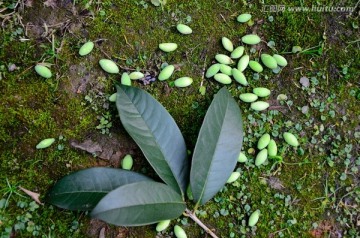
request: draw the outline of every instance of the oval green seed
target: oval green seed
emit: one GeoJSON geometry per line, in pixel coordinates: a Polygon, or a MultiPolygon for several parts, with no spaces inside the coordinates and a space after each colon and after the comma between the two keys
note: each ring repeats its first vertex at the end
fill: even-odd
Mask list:
{"type": "Polygon", "coordinates": [[[237,21],[241,23],[245,23],[250,20],[252,16],[251,15],[247,13],[244,13],[242,14],[237,17],[237,21]]]}
{"type": "Polygon", "coordinates": [[[222,73],[218,73],[214,75],[214,79],[220,83],[225,84],[230,84],[232,82],[231,78],[227,75],[222,73]]]}
{"type": "Polygon", "coordinates": [[[140,72],[136,72],[138,71],[134,72],[133,72],[129,74],[130,79],[132,80],[136,80],[140,79],[144,77],[144,74],[140,72]]]}
{"type": "Polygon", "coordinates": [[[247,158],[245,154],[242,152],[241,151],[238,157],[237,161],[241,163],[247,162],[247,158]]]}
{"type": "Polygon", "coordinates": [[[261,64],[256,61],[251,60],[250,62],[249,60],[249,65],[252,70],[258,73],[262,72],[263,70],[263,66],[262,68],[261,64]]]}
{"type": "Polygon", "coordinates": [[[241,38],[242,42],[246,44],[253,45],[257,44],[261,41],[260,37],[254,34],[248,34],[250,35],[246,35],[241,38]]]}
{"type": "Polygon", "coordinates": [[[228,178],[227,183],[232,183],[236,181],[240,176],[240,172],[232,172],[231,176],[228,178]]]}
{"type": "Polygon", "coordinates": [[[273,69],[277,68],[277,62],[271,55],[267,54],[262,54],[261,56],[261,60],[264,64],[267,67],[271,69],[273,69]]]}
{"type": "Polygon", "coordinates": [[[249,218],[248,225],[251,227],[255,226],[259,219],[260,214],[260,210],[257,210],[255,211],[251,214],[249,218]]]}
{"type": "Polygon", "coordinates": [[[270,95],[271,91],[269,89],[262,87],[257,87],[259,88],[254,88],[253,91],[253,93],[260,97],[266,97],[270,95]]]}
{"type": "Polygon", "coordinates": [[[258,96],[252,93],[242,93],[244,94],[240,94],[239,98],[243,101],[248,103],[255,102],[258,98],[258,96]]]}
{"type": "Polygon", "coordinates": [[[245,49],[244,46],[240,46],[236,48],[232,51],[232,52],[230,57],[234,59],[236,59],[240,58],[243,54],[245,49]]]}
{"type": "Polygon", "coordinates": [[[121,163],[122,167],[122,169],[127,170],[131,170],[131,169],[133,165],[133,160],[131,155],[126,155],[123,159],[121,163]]]}
{"type": "Polygon", "coordinates": [[[178,24],[176,28],[177,28],[177,30],[182,34],[186,34],[184,35],[190,34],[192,33],[192,29],[188,26],[184,24],[178,24]]]}
{"type": "Polygon", "coordinates": [[[255,102],[251,103],[251,106],[250,106],[253,110],[257,111],[261,111],[266,109],[270,106],[268,102],[260,101],[255,102]]]}
{"type": "Polygon", "coordinates": [[[276,142],[272,139],[271,139],[267,147],[268,151],[268,155],[271,156],[276,156],[277,154],[277,147],[276,142]]]}
{"type": "Polygon", "coordinates": [[[113,93],[109,98],[110,103],[111,102],[115,102],[117,97],[117,93],[113,93]]]}
{"type": "Polygon", "coordinates": [[[119,73],[119,69],[117,65],[112,61],[108,59],[102,59],[98,61],[100,62],[99,63],[102,69],[108,73],[116,74],[119,73]]]}
{"type": "Polygon", "coordinates": [[[177,238],[187,238],[187,236],[184,230],[180,226],[176,225],[174,227],[174,233],[177,238]]]}
{"type": "Polygon", "coordinates": [[[194,200],[193,195],[190,184],[189,184],[186,191],[187,196],[189,200],[193,200],[193,198],[194,200]]]}
{"type": "Polygon", "coordinates": [[[249,59],[250,59],[249,55],[243,55],[238,62],[237,69],[242,72],[246,69],[249,63],[249,59]]]}
{"type": "Polygon", "coordinates": [[[188,77],[183,77],[176,79],[175,82],[174,81],[176,87],[186,87],[192,84],[193,80],[192,78],[188,77]]]}
{"type": "Polygon", "coordinates": [[[276,61],[279,66],[284,67],[288,64],[287,60],[282,56],[277,54],[275,54],[274,53],[273,58],[275,58],[276,61]]]}
{"type": "Polygon", "coordinates": [[[239,70],[235,68],[233,68],[232,71],[232,75],[236,81],[244,86],[247,86],[248,84],[248,83],[244,74],[239,70]]]}
{"type": "Polygon", "coordinates": [[[48,138],[46,139],[45,139],[41,141],[36,145],[36,149],[43,149],[48,147],[52,145],[55,141],[55,139],[53,138],[48,138]]]}
{"type": "Polygon", "coordinates": [[[131,80],[130,77],[128,73],[123,73],[121,77],[121,84],[129,86],[131,86],[132,82],[131,84],[131,80]]]}
{"type": "Polygon", "coordinates": [[[94,43],[90,41],[88,42],[87,42],[81,46],[79,50],[79,54],[80,56],[84,56],[88,54],[92,51],[94,47],[94,43]]]}
{"type": "Polygon", "coordinates": [[[215,57],[216,60],[221,64],[226,64],[226,65],[234,63],[232,59],[228,56],[223,54],[217,54],[215,57]]]}
{"type": "Polygon", "coordinates": [[[159,75],[158,78],[161,81],[169,79],[173,73],[175,68],[173,65],[169,65],[167,66],[163,69],[162,70],[159,75]]]}
{"type": "Polygon", "coordinates": [[[171,220],[164,220],[162,221],[161,221],[157,224],[156,229],[157,232],[160,232],[165,230],[170,224],[171,220]]]}
{"type": "Polygon", "coordinates": [[[284,132],[283,135],[283,137],[288,144],[295,147],[299,146],[299,143],[297,139],[293,134],[288,132],[284,132]]]}
{"type": "Polygon", "coordinates": [[[270,141],[270,136],[267,132],[266,134],[262,135],[259,140],[257,146],[258,149],[261,150],[268,146],[268,145],[270,141]]]}
{"type": "Polygon", "coordinates": [[[50,70],[50,69],[45,66],[39,64],[35,66],[35,71],[41,76],[45,78],[50,78],[52,75],[51,71],[50,70]]]}
{"type": "Polygon", "coordinates": [[[255,161],[255,165],[258,166],[262,165],[267,159],[268,153],[267,149],[262,149],[257,155],[255,161]]]}
{"type": "Polygon", "coordinates": [[[208,78],[212,77],[217,73],[218,73],[220,69],[220,65],[222,64],[216,63],[218,64],[214,64],[210,66],[206,72],[205,77],[208,78]]]}
{"type": "Polygon", "coordinates": [[[225,74],[229,76],[233,75],[232,74],[232,68],[229,66],[224,64],[220,64],[220,71],[225,74]]]}
{"type": "Polygon", "coordinates": [[[232,52],[234,49],[233,44],[230,39],[229,39],[226,37],[222,37],[222,44],[225,49],[230,52],[232,52]]]}
{"type": "Polygon", "coordinates": [[[159,46],[160,49],[165,52],[170,52],[176,50],[178,46],[176,43],[160,43],[159,46]]]}

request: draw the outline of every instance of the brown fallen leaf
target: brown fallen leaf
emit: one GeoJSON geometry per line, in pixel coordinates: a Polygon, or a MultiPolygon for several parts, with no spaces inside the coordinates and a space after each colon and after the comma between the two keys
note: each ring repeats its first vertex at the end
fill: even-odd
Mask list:
{"type": "Polygon", "coordinates": [[[56,1],[54,0],[48,0],[44,2],[44,4],[43,2],[44,6],[51,7],[53,10],[56,6],[57,7],[56,1]]]}
{"type": "Polygon", "coordinates": [[[44,203],[41,203],[39,199],[40,195],[40,194],[33,192],[24,188],[20,186],[19,187],[20,191],[21,190],[29,196],[37,203],[41,205],[44,205],[44,203]]]}
{"type": "Polygon", "coordinates": [[[32,7],[33,5],[33,0],[25,0],[24,5],[27,7],[32,7]]]}

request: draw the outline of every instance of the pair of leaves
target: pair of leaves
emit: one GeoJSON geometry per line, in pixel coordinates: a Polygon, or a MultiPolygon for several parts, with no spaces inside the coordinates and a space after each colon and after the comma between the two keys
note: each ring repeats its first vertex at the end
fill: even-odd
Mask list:
{"type": "MultiPolygon", "coordinates": [[[[161,178],[167,185],[151,181],[130,170],[127,175],[121,169],[118,175],[111,168],[97,173],[91,170],[77,172],[60,180],[49,193],[48,199],[51,203],[64,208],[78,210],[90,210],[94,208],[91,215],[112,224],[132,226],[148,224],[167,219],[172,219],[178,216],[184,211],[185,207],[182,197],[188,184],[189,176],[189,163],[186,157],[186,146],[180,131],[173,119],[163,106],[147,93],[140,89],[119,85],[116,104],[124,127],[139,146],[149,162],[161,178]],[[123,176],[130,176],[133,180],[124,180],[123,176]]],[[[203,204],[210,199],[223,187],[234,168],[241,149],[242,139],[242,125],[240,109],[235,101],[224,87],[218,92],[209,108],[200,131],[194,154],[190,176],[192,192],[197,205],[203,204]]]]}
{"type": "Polygon", "coordinates": [[[126,170],[100,167],[87,169],[76,172],[64,177],[51,189],[46,198],[49,202],[59,207],[71,210],[81,210],[83,211],[92,210],[91,215],[96,218],[101,219],[109,223],[117,225],[129,226],[144,225],[168,219],[173,219],[181,215],[186,208],[181,196],[168,186],[162,183],[155,182],[151,179],[138,173],[126,170]]]}

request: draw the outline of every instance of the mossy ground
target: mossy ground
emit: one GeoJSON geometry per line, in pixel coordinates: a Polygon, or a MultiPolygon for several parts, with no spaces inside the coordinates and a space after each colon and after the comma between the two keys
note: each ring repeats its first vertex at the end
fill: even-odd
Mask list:
{"type": "MultiPolygon", "coordinates": [[[[273,92],[268,99],[272,110],[260,113],[250,110],[248,105],[239,101],[244,121],[244,151],[255,148],[259,137],[267,131],[278,143],[284,163],[275,165],[273,160],[258,168],[254,166],[255,154],[248,153],[249,162],[236,166],[243,173],[238,181],[225,187],[213,200],[200,208],[198,216],[221,237],[331,237],[341,233],[344,237],[359,237],[360,196],[359,185],[360,150],[359,69],[359,21],[357,13],[289,12],[265,12],[267,6],[275,5],[311,7],[311,3],[288,1],[255,2],[226,0],[168,1],[164,8],[152,6],[151,1],[61,1],[53,9],[33,0],[31,6],[17,6],[15,13],[5,18],[1,29],[0,72],[0,158],[1,164],[0,185],[2,198],[7,199],[12,190],[8,206],[0,208],[0,233],[6,238],[12,231],[19,237],[77,237],[98,236],[98,230],[91,226],[86,214],[61,210],[46,204],[37,208],[17,187],[21,186],[44,195],[56,180],[72,171],[98,164],[98,159],[70,147],[68,140],[73,139],[83,140],[89,133],[101,133],[94,127],[99,124],[98,117],[110,110],[114,120],[112,130],[119,131],[120,126],[113,107],[104,107],[107,97],[115,91],[114,84],[120,76],[108,75],[101,71],[97,63],[100,58],[113,58],[124,71],[139,70],[154,75],[158,74],[162,63],[177,64],[177,70],[171,80],[144,85],[136,81],[132,84],[149,92],[165,106],[178,124],[185,137],[189,150],[193,149],[204,116],[213,96],[221,86],[212,79],[203,79],[204,70],[212,64],[216,53],[226,53],[221,44],[221,37],[226,36],[236,45],[240,45],[240,36],[249,33],[257,33],[264,41],[252,51],[247,46],[247,53],[253,58],[259,58],[259,52],[279,52],[285,56],[290,64],[277,75],[266,69],[257,80],[249,70],[245,71],[251,87],[242,87],[236,83],[226,86],[237,100],[239,93],[248,92],[254,87],[268,87],[273,92]],[[44,80],[35,73],[33,65],[43,61],[50,64],[54,77],[44,80]],[[284,145],[281,134],[286,130],[298,135],[300,147],[296,149],[284,145]],[[77,51],[86,40],[97,41],[95,49],[89,56],[79,58],[77,51]],[[190,75],[195,81],[190,87],[182,89],[173,87],[174,78],[190,75]],[[176,51],[168,54],[159,51],[157,45],[162,42],[176,42],[180,45],[176,51]],[[57,139],[56,144],[45,150],[35,150],[36,143],[49,136],[57,139]],[[178,22],[189,24],[195,33],[188,37],[178,34],[175,27],[178,22]],[[246,225],[249,214],[259,208],[262,215],[256,227],[251,228],[246,225]],[[253,26],[236,22],[236,17],[245,11],[253,15],[253,26]],[[309,50],[295,54],[290,52],[295,44],[309,50]],[[302,76],[311,80],[308,88],[304,87],[298,82],[302,76]],[[278,94],[286,94],[288,99],[282,103],[276,100],[278,94]],[[206,88],[205,96],[198,93],[201,82],[206,88]],[[265,46],[268,41],[275,41],[275,50],[265,46]],[[82,80],[88,77],[89,81],[84,84],[82,80]],[[8,69],[15,63],[16,69],[8,69]],[[302,111],[308,105],[308,112],[302,111]]],[[[120,234],[124,237],[156,237],[155,227],[120,229],[109,226],[106,231],[109,237],[120,234]]],[[[179,218],[190,237],[205,237],[203,231],[187,218],[179,218]]],[[[336,1],[316,1],[319,6],[339,6],[336,1]]],[[[4,1],[6,8],[17,1],[4,1]]],[[[354,6],[351,1],[345,2],[341,6],[354,6]]]]}

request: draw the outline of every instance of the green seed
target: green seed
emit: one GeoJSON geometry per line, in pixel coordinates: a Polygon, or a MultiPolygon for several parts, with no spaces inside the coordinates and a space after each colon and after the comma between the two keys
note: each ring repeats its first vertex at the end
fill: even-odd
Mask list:
{"type": "Polygon", "coordinates": [[[255,211],[251,214],[249,218],[248,225],[251,227],[255,226],[259,219],[260,214],[260,210],[257,210],[255,211]]]}
{"type": "Polygon", "coordinates": [[[192,84],[193,80],[192,78],[188,77],[183,77],[176,79],[175,82],[174,81],[176,87],[186,87],[192,84]]]}
{"type": "Polygon", "coordinates": [[[242,152],[241,151],[237,160],[238,162],[242,163],[247,162],[247,158],[245,154],[242,152]]]}
{"type": "Polygon", "coordinates": [[[222,64],[216,63],[218,64],[214,64],[210,66],[206,72],[205,77],[208,78],[212,77],[217,73],[218,73],[220,69],[220,65],[222,64]]]}
{"type": "Polygon", "coordinates": [[[229,76],[233,75],[232,74],[232,68],[230,66],[223,64],[221,64],[220,67],[220,71],[225,74],[229,76]]]}
{"type": "Polygon", "coordinates": [[[262,54],[261,57],[261,59],[265,66],[271,69],[273,69],[277,68],[277,62],[271,55],[267,54],[262,54]]]}
{"type": "Polygon", "coordinates": [[[186,191],[187,196],[189,200],[193,200],[193,198],[194,200],[193,195],[190,184],[189,184],[186,191]]]}
{"type": "Polygon", "coordinates": [[[158,78],[161,81],[169,79],[173,73],[175,68],[173,65],[169,65],[167,66],[163,69],[162,70],[159,75],[158,78]]]}
{"type": "Polygon", "coordinates": [[[157,232],[160,232],[165,230],[169,225],[171,221],[172,220],[165,220],[161,221],[157,224],[156,229],[157,232]]]}
{"type": "Polygon", "coordinates": [[[51,71],[50,70],[50,69],[45,66],[39,64],[35,66],[35,71],[41,76],[45,78],[50,78],[52,75],[51,71]]]}
{"type": "Polygon", "coordinates": [[[248,84],[248,83],[244,74],[239,70],[235,68],[233,68],[232,71],[232,75],[236,81],[244,86],[247,86],[248,84]]]}
{"type": "Polygon", "coordinates": [[[240,46],[236,48],[232,51],[232,52],[230,57],[234,59],[236,59],[240,58],[243,54],[245,49],[244,46],[240,46]]]}
{"type": "Polygon", "coordinates": [[[220,64],[224,64],[229,65],[227,64],[232,64],[234,63],[232,59],[228,56],[223,54],[217,54],[215,57],[215,58],[220,64]]]}
{"type": "Polygon", "coordinates": [[[184,230],[180,226],[176,225],[174,227],[174,233],[177,238],[187,238],[187,236],[184,230]]]}
{"type": "Polygon", "coordinates": [[[126,155],[123,159],[121,163],[122,165],[122,169],[127,170],[131,170],[131,169],[133,165],[133,160],[131,155],[126,155]]]}
{"type": "Polygon", "coordinates": [[[251,60],[250,62],[249,60],[249,65],[252,70],[258,73],[262,72],[263,70],[263,66],[262,68],[261,64],[256,61],[251,60]]]}
{"type": "Polygon", "coordinates": [[[232,183],[236,181],[240,176],[240,172],[232,172],[231,176],[228,178],[227,183],[232,183]]]}
{"type": "Polygon", "coordinates": [[[133,72],[129,74],[130,79],[132,80],[136,80],[140,79],[144,77],[144,74],[140,72],[133,72]]]}
{"type": "Polygon", "coordinates": [[[243,101],[248,103],[255,102],[258,98],[258,96],[252,93],[242,93],[244,94],[240,94],[239,98],[243,101]]]}
{"type": "Polygon", "coordinates": [[[269,89],[262,87],[257,87],[259,88],[254,88],[253,91],[253,93],[260,97],[266,97],[270,95],[271,91],[269,89]]]}
{"type": "Polygon", "coordinates": [[[101,59],[99,62],[100,65],[102,69],[108,73],[116,74],[119,73],[119,69],[117,65],[112,61],[108,59],[101,59]]]}
{"type": "Polygon", "coordinates": [[[110,103],[111,102],[115,102],[117,97],[117,93],[113,93],[109,98],[110,103]]]}
{"type": "Polygon", "coordinates": [[[293,134],[288,132],[284,132],[283,135],[283,137],[288,144],[295,147],[299,146],[299,143],[297,139],[293,134]]]}
{"type": "Polygon", "coordinates": [[[287,95],[283,94],[279,94],[277,97],[277,100],[280,101],[284,101],[288,99],[287,95]]]}
{"type": "Polygon", "coordinates": [[[40,142],[36,145],[36,149],[43,149],[48,147],[52,145],[55,141],[55,139],[53,138],[48,138],[46,139],[45,139],[40,142]]]}
{"type": "Polygon", "coordinates": [[[267,149],[262,149],[257,155],[255,161],[255,165],[258,166],[262,165],[267,159],[268,153],[267,149]]]}
{"type": "Polygon", "coordinates": [[[230,39],[229,39],[226,37],[222,37],[222,44],[225,49],[230,52],[232,52],[234,49],[233,44],[230,39]]]}
{"type": "Polygon", "coordinates": [[[270,141],[270,136],[267,132],[266,134],[262,135],[259,140],[257,146],[259,150],[261,150],[268,146],[268,145],[270,141]]]}
{"type": "Polygon", "coordinates": [[[88,54],[92,51],[94,47],[94,43],[90,41],[81,46],[81,48],[79,50],[79,54],[80,56],[84,56],[88,54]]]}
{"type": "Polygon", "coordinates": [[[242,14],[237,17],[237,21],[241,23],[244,23],[250,20],[252,16],[250,14],[246,13],[242,14]]]}
{"type": "Polygon", "coordinates": [[[251,106],[250,106],[253,110],[258,111],[262,111],[266,109],[270,106],[268,102],[260,101],[255,102],[251,103],[251,106]]]}
{"type": "Polygon", "coordinates": [[[218,73],[214,75],[214,79],[220,83],[225,84],[230,84],[232,82],[231,78],[227,75],[222,73],[218,73]]]}
{"type": "Polygon", "coordinates": [[[303,51],[301,50],[303,49],[299,46],[293,46],[292,49],[292,53],[295,53],[303,51]]]}
{"type": "Polygon", "coordinates": [[[131,86],[132,82],[131,84],[131,80],[130,77],[128,73],[123,73],[121,77],[121,84],[129,86],[131,86]]]}
{"type": "Polygon", "coordinates": [[[288,64],[287,60],[282,56],[277,54],[275,54],[274,53],[273,58],[275,58],[276,61],[279,66],[284,67],[288,64]]]}
{"type": "Polygon", "coordinates": [[[186,34],[184,35],[190,34],[192,33],[192,29],[188,26],[183,24],[178,24],[176,28],[177,28],[177,30],[182,34],[186,34]]]}
{"type": "Polygon", "coordinates": [[[176,43],[161,43],[160,45],[159,43],[159,47],[162,51],[166,52],[170,52],[176,50],[178,46],[176,43]]]}
{"type": "Polygon", "coordinates": [[[271,156],[276,156],[277,154],[277,147],[276,142],[272,139],[271,139],[267,147],[268,151],[268,155],[271,156]]]}
{"type": "Polygon", "coordinates": [[[246,69],[249,63],[249,57],[250,59],[249,55],[243,55],[238,62],[237,69],[242,72],[246,69]]]}
{"type": "Polygon", "coordinates": [[[246,35],[241,38],[242,42],[246,44],[253,45],[257,44],[261,41],[260,37],[254,34],[248,34],[250,35],[246,35]]]}

